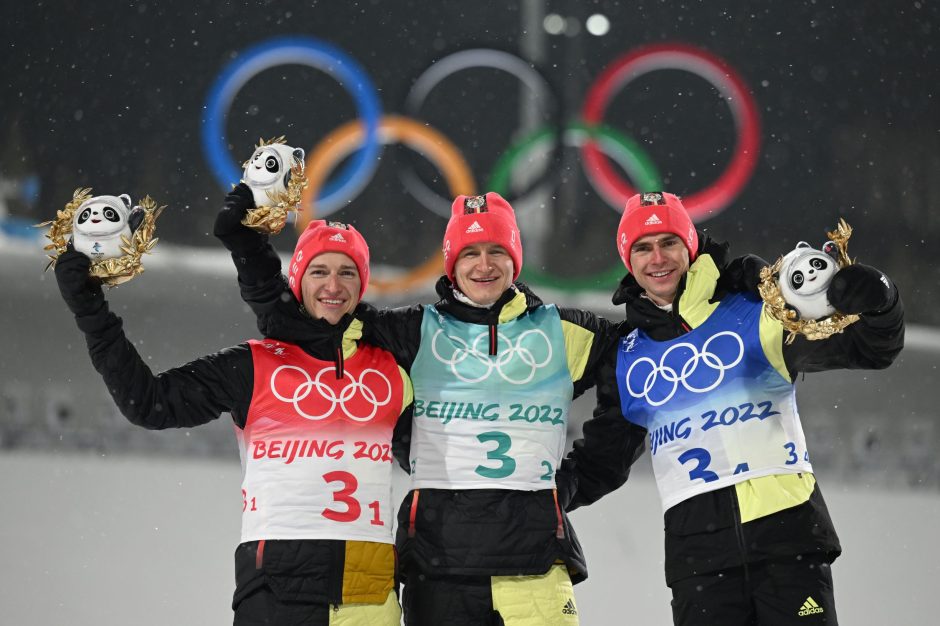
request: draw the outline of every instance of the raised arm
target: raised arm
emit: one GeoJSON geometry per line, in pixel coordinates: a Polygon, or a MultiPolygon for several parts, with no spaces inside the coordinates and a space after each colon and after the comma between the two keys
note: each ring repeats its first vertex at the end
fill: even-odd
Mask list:
{"type": "Polygon", "coordinates": [[[102,377],[111,395],[124,416],[133,424],[151,429],[197,426],[218,418],[222,412],[230,411],[238,425],[244,424],[252,391],[253,370],[250,349],[244,344],[204,357],[154,376],[124,333],[122,320],[110,311],[99,282],[88,275],[90,260],[83,254],[70,249],[59,257],[55,267],[56,279],[63,298],[84,335],[93,365],[102,377]]]}

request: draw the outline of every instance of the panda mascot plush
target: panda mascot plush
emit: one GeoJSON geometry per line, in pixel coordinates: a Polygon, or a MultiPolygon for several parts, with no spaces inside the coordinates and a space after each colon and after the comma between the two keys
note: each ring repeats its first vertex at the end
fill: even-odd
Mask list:
{"type": "Polygon", "coordinates": [[[831,241],[826,243],[821,250],[812,248],[808,243],[800,241],[795,249],[784,255],[780,267],[778,282],[781,294],[789,307],[795,310],[802,320],[817,320],[830,316],[836,312],[827,299],[827,290],[839,267],[837,262],[838,256],[837,246],[831,241]]]}
{"type": "Polygon", "coordinates": [[[245,162],[242,181],[251,188],[256,207],[270,206],[278,204],[280,196],[287,193],[292,174],[292,168],[295,163],[303,164],[305,154],[302,148],[293,148],[283,143],[275,142],[273,143],[263,143],[257,147],[251,158],[245,162]]]}
{"type": "Polygon", "coordinates": [[[130,241],[133,233],[143,221],[145,214],[141,207],[132,207],[131,198],[126,193],[119,196],[104,195],[92,197],[81,204],[74,214],[72,225],[72,240],[74,249],[85,254],[94,261],[120,257],[126,254],[121,249],[123,244],[122,237],[130,241]]]}

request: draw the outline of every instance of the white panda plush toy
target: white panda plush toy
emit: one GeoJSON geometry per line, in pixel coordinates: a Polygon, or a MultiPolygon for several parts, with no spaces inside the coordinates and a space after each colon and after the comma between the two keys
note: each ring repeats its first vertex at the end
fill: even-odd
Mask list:
{"type": "Polygon", "coordinates": [[[805,242],[799,242],[796,248],[783,257],[779,272],[778,285],[785,302],[796,311],[802,320],[816,320],[830,316],[836,312],[827,299],[827,290],[839,267],[836,261],[837,247],[830,241],[821,250],[813,249],[805,242]]]}
{"type": "Polygon", "coordinates": [[[133,233],[143,220],[144,210],[140,207],[131,207],[131,199],[126,193],[119,196],[104,195],[92,197],[81,204],[75,212],[72,223],[72,240],[74,249],[85,254],[94,261],[120,257],[125,254],[121,249],[123,236],[130,240],[133,233]]]}
{"type": "Polygon", "coordinates": [[[250,187],[252,191],[256,207],[277,205],[277,198],[282,194],[287,192],[292,173],[292,167],[295,161],[303,165],[305,154],[303,149],[290,147],[283,143],[270,143],[258,147],[250,158],[245,164],[242,181],[250,187]]]}

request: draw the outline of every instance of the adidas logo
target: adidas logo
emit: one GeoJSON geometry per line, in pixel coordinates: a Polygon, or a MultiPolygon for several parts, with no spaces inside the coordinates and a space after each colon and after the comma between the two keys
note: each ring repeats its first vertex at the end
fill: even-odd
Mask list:
{"type": "Polygon", "coordinates": [[[479,221],[475,221],[466,229],[465,233],[470,233],[483,232],[483,227],[477,222],[479,221]]]}
{"type": "Polygon", "coordinates": [[[328,239],[331,241],[346,243],[346,239],[343,237],[341,233],[337,233],[333,235],[328,239]]]}
{"type": "Polygon", "coordinates": [[[562,610],[562,615],[578,615],[578,613],[575,605],[573,599],[569,598],[569,599],[564,606],[562,610]]]}
{"type": "Polygon", "coordinates": [[[648,226],[651,225],[662,224],[662,220],[654,213],[643,223],[648,226]]]}
{"type": "Polygon", "coordinates": [[[812,597],[808,597],[797,614],[801,617],[812,615],[815,614],[823,613],[824,609],[815,602],[812,597]]]}

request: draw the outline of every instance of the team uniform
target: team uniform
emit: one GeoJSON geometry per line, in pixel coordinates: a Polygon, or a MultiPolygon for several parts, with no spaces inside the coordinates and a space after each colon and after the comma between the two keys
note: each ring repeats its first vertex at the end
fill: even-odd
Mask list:
{"type": "MultiPolygon", "coordinates": [[[[242,461],[242,540],[235,553],[236,587],[233,603],[236,625],[273,624],[398,624],[400,620],[392,529],[391,474],[394,465],[390,446],[397,420],[412,400],[410,381],[388,352],[360,343],[362,323],[349,315],[336,327],[321,320],[308,320],[306,334],[293,343],[270,340],[248,341],[154,376],[123,332],[121,319],[110,312],[102,297],[100,305],[75,316],[86,337],[92,361],[123,414],[136,425],[155,430],[199,426],[230,412],[242,461]]],[[[80,254],[69,251],[58,260],[57,273],[75,263],[80,254]]]]}
{"type": "MultiPolygon", "coordinates": [[[[594,385],[593,370],[616,337],[615,326],[591,313],[547,305],[519,282],[491,307],[481,308],[462,302],[445,276],[436,285],[441,299],[437,304],[362,313],[365,340],[390,351],[414,381],[414,413],[402,417],[395,443],[396,458],[412,475],[412,486],[398,514],[397,548],[404,586],[403,605],[407,624],[472,624],[577,623],[577,607],[570,589],[588,575],[583,553],[564,509],[570,480],[556,473],[564,454],[570,401],[594,385]]],[[[289,338],[303,325],[270,307],[258,322],[271,336],[289,338]]],[[[254,292],[242,293],[250,303],[267,299],[254,292]]]]}
{"type": "Polygon", "coordinates": [[[598,375],[598,407],[564,466],[578,478],[578,491],[570,508],[591,503],[623,482],[638,434],[646,434],[664,513],[666,582],[672,589],[675,624],[779,624],[836,623],[830,566],[842,549],[814,474],[795,399],[795,382],[799,374],[838,368],[885,368],[903,347],[903,307],[895,289],[890,307],[876,314],[867,314],[840,334],[816,342],[800,337],[788,345],[782,325],[767,314],[760,299],[734,283],[736,271],[725,265],[726,249],[701,235],[697,257],[681,282],[671,310],[654,305],[632,275],[626,276],[613,301],[627,306],[620,344],[610,350],[598,375]]]}

